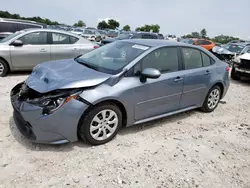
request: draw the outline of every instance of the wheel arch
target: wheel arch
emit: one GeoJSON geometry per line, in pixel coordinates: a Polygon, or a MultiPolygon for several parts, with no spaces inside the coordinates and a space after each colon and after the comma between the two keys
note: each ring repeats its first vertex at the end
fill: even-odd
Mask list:
{"type": "Polygon", "coordinates": [[[210,88],[210,89],[215,86],[216,86],[216,85],[220,87],[221,90],[220,99],[222,98],[224,91],[224,86],[222,82],[217,82],[213,84],[212,85],[210,88]]]}
{"type": "Polygon", "coordinates": [[[10,72],[10,65],[8,61],[4,58],[0,56],[0,60],[4,61],[7,65],[10,72]]]}
{"type": "Polygon", "coordinates": [[[123,127],[127,125],[127,111],[123,103],[116,99],[107,99],[105,100],[99,101],[90,105],[83,113],[80,119],[78,124],[78,128],[79,128],[82,121],[85,115],[89,112],[94,108],[97,106],[105,104],[105,103],[112,104],[116,105],[121,111],[122,115],[122,125],[123,127]]]}

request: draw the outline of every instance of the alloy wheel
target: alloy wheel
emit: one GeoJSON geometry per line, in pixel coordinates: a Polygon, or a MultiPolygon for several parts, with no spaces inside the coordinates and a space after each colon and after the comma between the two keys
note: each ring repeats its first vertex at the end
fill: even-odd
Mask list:
{"type": "Polygon", "coordinates": [[[118,115],[113,110],[107,109],[108,110],[103,110],[96,114],[92,120],[90,126],[90,134],[93,139],[100,141],[105,140],[112,136],[115,132],[118,126],[118,115]]]}
{"type": "Polygon", "coordinates": [[[0,76],[4,71],[4,66],[0,61],[0,76]]]}
{"type": "Polygon", "coordinates": [[[214,109],[217,105],[219,101],[220,97],[220,91],[217,89],[213,89],[210,93],[208,99],[208,108],[210,109],[214,109]]]}

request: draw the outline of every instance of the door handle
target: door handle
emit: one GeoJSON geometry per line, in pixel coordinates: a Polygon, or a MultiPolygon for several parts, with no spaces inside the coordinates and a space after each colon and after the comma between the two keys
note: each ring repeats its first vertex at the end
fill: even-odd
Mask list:
{"type": "Polygon", "coordinates": [[[182,78],[178,76],[178,78],[177,76],[174,80],[174,82],[179,82],[184,79],[182,78]]]}
{"type": "Polygon", "coordinates": [[[40,49],[40,52],[46,52],[46,50],[44,49],[40,49]]]}
{"type": "Polygon", "coordinates": [[[206,70],[205,75],[208,75],[212,73],[208,70],[206,70]]]}

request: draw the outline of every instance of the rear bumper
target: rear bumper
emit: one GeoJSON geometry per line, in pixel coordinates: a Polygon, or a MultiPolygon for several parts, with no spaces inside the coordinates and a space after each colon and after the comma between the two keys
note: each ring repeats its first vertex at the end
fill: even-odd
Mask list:
{"type": "Polygon", "coordinates": [[[43,108],[28,103],[24,101],[20,101],[14,94],[13,96],[13,90],[18,88],[14,88],[11,92],[11,102],[14,110],[13,115],[14,121],[17,127],[21,134],[29,140],[36,143],[55,144],[60,144],[69,142],[73,142],[78,140],[77,132],[79,120],[84,112],[88,107],[88,105],[75,99],[73,99],[67,103],[55,112],[49,115],[43,115],[43,108]]]}

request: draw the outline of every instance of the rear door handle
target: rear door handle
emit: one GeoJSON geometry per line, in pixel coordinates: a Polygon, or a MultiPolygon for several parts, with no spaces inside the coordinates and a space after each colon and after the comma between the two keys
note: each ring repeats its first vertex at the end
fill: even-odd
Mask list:
{"type": "Polygon", "coordinates": [[[182,78],[178,76],[178,78],[177,76],[174,80],[174,82],[179,82],[184,79],[182,78]]]}
{"type": "Polygon", "coordinates": [[[48,52],[44,49],[40,49],[40,52],[48,52]]]}
{"type": "Polygon", "coordinates": [[[208,69],[205,73],[205,75],[207,75],[211,74],[211,73],[208,69]]]}

